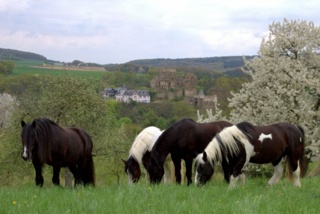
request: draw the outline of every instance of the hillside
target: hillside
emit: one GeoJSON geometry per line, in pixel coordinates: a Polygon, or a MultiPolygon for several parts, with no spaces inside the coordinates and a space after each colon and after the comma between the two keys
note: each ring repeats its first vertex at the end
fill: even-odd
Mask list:
{"type": "Polygon", "coordinates": [[[34,60],[45,61],[47,60],[46,57],[45,57],[41,55],[29,52],[19,51],[20,50],[6,49],[0,48],[0,60],[11,60],[15,61],[22,60],[34,60]]]}
{"type": "MultiPolygon", "coordinates": [[[[142,73],[147,71],[150,68],[174,68],[178,71],[197,73],[198,72],[207,72],[221,74],[221,73],[225,74],[229,76],[243,76],[243,73],[240,68],[244,65],[243,56],[222,56],[224,57],[191,58],[171,59],[167,58],[149,59],[134,60],[123,64],[108,64],[104,65],[105,69],[109,71],[114,71],[119,70],[125,72],[138,72],[142,73]]],[[[247,59],[251,59],[256,56],[244,56],[247,59]]]]}
{"type": "MultiPolygon", "coordinates": [[[[128,62],[134,64],[142,66],[155,67],[196,67],[204,69],[217,70],[221,70],[221,71],[229,69],[243,66],[243,57],[241,56],[225,56],[221,57],[217,57],[197,58],[192,58],[170,59],[148,59],[136,60],[128,62]]],[[[254,58],[253,57],[253,56],[244,56],[248,59],[254,58]]]]}
{"type": "MultiPolygon", "coordinates": [[[[91,66],[98,67],[103,67],[109,71],[114,71],[119,70],[125,72],[137,72],[141,73],[145,72],[150,68],[175,68],[182,71],[187,72],[203,71],[206,72],[222,72],[230,76],[243,76],[241,68],[244,64],[243,60],[243,56],[222,56],[220,57],[192,58],[168,59],[170,58],[148,59],[143,59],[130,61],[126,63],[120,64],[109,64],[101,65],[94,63],[85,63],[91,66]]],[[[45,61],[49,63],[52,61],[53,63],[57,61],[51,60],[47,60],[47,58],[41,55],[34,53],[10,49],[6,49],[0,48],[0,60],[36,60],[45,61]]],[[[251,59],[255,56],[244,56],[247,59],[251,59]]]]}

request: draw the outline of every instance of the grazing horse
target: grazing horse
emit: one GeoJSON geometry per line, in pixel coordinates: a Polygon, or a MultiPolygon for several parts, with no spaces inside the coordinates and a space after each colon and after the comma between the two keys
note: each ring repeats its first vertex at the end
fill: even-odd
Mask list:
{"type": "Polygon", "coordinates": [[[190,119],[181,119],[173,124],[163,132],[156,142],[151,151],[151,159],[143,162],[149,174],[151,183],[159,183],[161,180],[164,173],[164,169],[163,166],[166,158],[170,152],[175,168],[176,183],[181,184],[181,160],[185,160],[187,183],[188,185],[192,183],[192,163],[197,154],[202,153],[208,143],[212,140],[214,136],[224,128],[233,124],[225,121],[206,123],[198,123],[190,119]]]}
{"type": "Polygon", "coordinates": [[[268,183],[270,186],[276,183],[282,178],[283,170],[281,160],[286,157],[289,170],[289,177],[295,186],[301,187],[300,178],[304,173],[304,131],[301,126],[297,126],[287,123],[278,123],[266,126],[255,126],[247,122],[243,122],[227,128],[222,131],[208,144],[203,153],[198,155],[195,162],[195,184],[204,184],[210,179],[214,172],[214,163],[221,163],[225,180],[230,183],[229,188],[233,188],[239,177],[244,182],[244,174],[242,174],[243,167],[249,162],[259,164],[264,164],[271,163],[274,167],[274,173],[268,183]]]}
{"type": "MultiPolygon", "coordinates": [[[[125,166],[125,171],[128,176],[128,180],[130,184],[133,183],[137,183],[139,180],[141,175],[141,171],[140,166],[142,163],[142,159],[145,159],[150,158],[150,152],[154,144],[158,138],[162,133],[162,132],[159,128],[152,126],[143,129],[136,137],[131,147],[129,152],[129,156],[127,160],[121,160],[124,162],[125,166]]],[[[166,183],[170,183],[170,179],[168,178],[168,174],[169,172],[168,167],[165,167],[165,177],[164,182],[166,183]]],[[[169,155],[167,159],[171,159],[169,157],[169,155]]]]}
{"type": "Polygon", "coordinates": [[[76,185],[81,183],[85,185],[90,184],[95,186],[95,181],[94,164],[92,155],[93,143],[91,138],[83,129],[75,128],[63,128],[54,122],[46,118],[39,118],[30,123],[21,122],[22,128],[21,136],[23,149],[21,156],[24,160],[31,159],[36,173],[35,181],[38,186],[43,186],[44,180],[42,174],[42,168],[45,163],[53,167],[53,175],[52,180],[53,184],[58,185],[60,184],[59,174],[61,167],[68,167],[72,173],[74,177],[76,185]]]}

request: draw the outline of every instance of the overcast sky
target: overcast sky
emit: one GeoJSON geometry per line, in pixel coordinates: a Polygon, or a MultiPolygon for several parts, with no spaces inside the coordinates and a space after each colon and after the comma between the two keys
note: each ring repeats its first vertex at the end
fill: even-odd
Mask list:
{"type": "Polygon", "coordinates": [[[268,34],[268,27],[274,21],[282,22],[284,18],[291,20],[301,20],[312,21],[316,26],[320,26],[320,0],[187,0],[0,0],[0,48],[6,48],[38,53],[50,59],[66,62],[70,62],[76,59],[86,62],[94,62],[103,64],[112,63],[123,63],[137,59],[206,57],[240,55],[252,55],[257,54],[262,38],[268,34]]]}

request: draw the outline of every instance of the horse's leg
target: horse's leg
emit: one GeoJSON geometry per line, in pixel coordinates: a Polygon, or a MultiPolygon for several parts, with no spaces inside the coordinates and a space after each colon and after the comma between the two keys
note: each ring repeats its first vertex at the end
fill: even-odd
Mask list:
{"type": "MultiPolygon", "coordinates": [[[[235,187],[237,182],[240,176],[240,179],[242,179],[242,170],[246,162],[246,156],[244,155],[245,156],[240,156],[238,160],[237,160],[235,165],[232,168],[232,164],[230,167],[233,169],[232,174],[230,180],[229,189],[233,189],[235,187]]],[[[231,160],[231,157],[230,158],[231,160]]]]}
{"type": "Polygon", "coordinates": [[[300,173],[301,169],[300,171],[299,161],[298,161],[296,170],[293,171],[293,180],[294,178],[293,183],[293,185],[299,187],[301,187],[300,177],[300,173]]]}
{"type": "Polygon", "coordinates": [[[245,183],[245,177],[246,177],[244,173],[243,173],[239,175],[239,180],[241,185],[244,185],[245,183]]]}
{"type": "MultiPolygon", "coordinates": [[[[289,160],[288,160],[290,165],[289,170],[292,170],[293,174],[293,185],[299,187],[301,187],[300,176],[300,171],[299,160],[295,160],[293,156],[292,158],[290,155],[289,160]]],[[[290,175],[290,172],[289,173],[290,175]]]]}
{"type": "Polygon", "coordinates": [[[269,185],[272,185],[278,183],[281,178],[283,174],[283,168],[282,161],[279,161],[277,165],[274,165],[274,173],[273,175],[268,182],[269,185]]]}
{"type": "Polygon", "coordinates": [[[224,178],[227,183],[230,183],[230,176],[232,172],[231,171],[229,164],[228,165],[227,161],[223,160],[222,163],[222,167],[224,175],[224,178]]]}
{"type": "Polygon", "coordinates": [[[177,184],[181,184],[181,171],[180,173],[181,167],[181,158],[179,157],[173,157],[172,155],[172,160],[174,164],[175,172],[176,182],[177,184]]]}
{"type": "Polygon", "coordinates": [[[44,182],[44,180],[42,174],[42,165],[34,162],[33,163],[35,169],[36,175],[35,179],[36,185],[42,187],[44,182]]]}
{"type": "Polygon", "coordinates": [[[187,186],[188,185],[192,184],[192,163],[193,159],[191,158],[190,160],[189,158],[185,160],[186,168],[187,186]]]}
{"type": "Polygon", "coordinates": [[[230,190],[234,188],[236,185],[237,179],[238,181],[238,176],[236,177],[233,175],[231,175],[230,180],[229,188],[230,190]]]}
{"type": "Polygon", "coordinates": [[[60,185],[60,182],[59,175],[61,167],[59,166],[53,166],[53,175],[52,180],[53,184],[58,185],[60,185]]]}
{"type": "Polygon", "coordinates": [[[74,186],[78,186],[76,185],[80,184],[81,181],[78,169],[76,166],[69,166],[69,169],[73,175],[74,179],[74,186]]]}

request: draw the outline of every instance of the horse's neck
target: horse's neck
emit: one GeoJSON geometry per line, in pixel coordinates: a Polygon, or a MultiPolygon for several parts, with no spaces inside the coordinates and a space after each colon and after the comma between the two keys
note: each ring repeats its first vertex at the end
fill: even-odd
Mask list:
{"type": "Polygon", "coordinates": [[[158,157],[156,158],[162,163],[160,164],[164,164],[165,161],[167,156],[169,155],[169,153],[173,152],[177,146],[177,139],[178,137],[175,131],[169,130],[167,130],[162,133],[162,134],[158,139],[154,146],[152,150],[156,153],[158,157]]]}
{"type": "Polygon", "coordinates": [[[162,165],[164,164],[167,157],[171,151],[171,147],[166,147],[162,145],[161,147],[157,147],[155,150],[158,157],[159,164],[163,164],[162,165]]]}
{"type": "Polygon", "coordinates": [[[142,142],[140,140],[140,142],[133,144],[133,145],[130,150],[129,155],[135,158],[140,164],[142,163],[142,159],[145,154],[146,153],[151,151],[152,146],[148,145],[152,143],[148,143],[142,142]]]}

